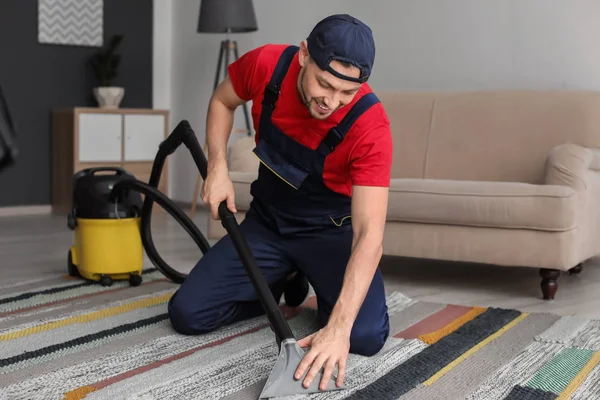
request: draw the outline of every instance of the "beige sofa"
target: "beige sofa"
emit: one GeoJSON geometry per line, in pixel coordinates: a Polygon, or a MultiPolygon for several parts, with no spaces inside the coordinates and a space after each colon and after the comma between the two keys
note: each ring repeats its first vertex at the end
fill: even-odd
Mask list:
{"type": "MultiPolygon", "coordinates": [[[[475,91],[454,93],[431,93],[377,92],[391,121],[394,138],[394,160],[384,248],[385,254],[411,257],[539,268],[542,279],[542,292],[545,299],[553,299],[561,271],[580,272],[582,262],[600,253],[600,151],[595,148],[600,147],[600,93],[563,91],[475,91]]],[[[243,138],[232,143],[229,155],[229,166],[236,193],[240,222],[250,202],[249,187],[256,174],[259,160],[252,154],[253,138],[243,138]]],[[[216,239],[225,233],[219,222],[210,221],[209,236],[216,239]]]]}

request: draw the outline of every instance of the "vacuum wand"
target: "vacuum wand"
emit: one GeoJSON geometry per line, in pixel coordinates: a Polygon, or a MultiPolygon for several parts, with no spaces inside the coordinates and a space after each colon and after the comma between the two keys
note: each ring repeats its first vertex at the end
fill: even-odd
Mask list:
{"type": "MultiPolygon", "coordinates": [[[[233,213],[227,207],[226,201],[222,201],[217,209],[222,225],[230,236],[239,256],[256,291],[273,329],[280,342],[286,339],[294,339],[293,333],[279,306],[276,302],[268,285],[260,270],[258,265],[233,213]]],[[[183,142],[188,148],[203,179],[206,180],[207,174],[208,162],[198,142],[196,135],[187,121],[181,121],[179,128],[180,135],[172,135],[161,144],[165,152],[172,152],[183,142]]]]}

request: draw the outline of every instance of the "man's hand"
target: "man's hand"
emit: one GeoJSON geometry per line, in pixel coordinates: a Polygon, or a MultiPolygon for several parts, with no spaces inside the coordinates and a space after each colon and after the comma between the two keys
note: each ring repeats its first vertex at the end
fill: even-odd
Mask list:
{"type": "Polygon", "coordinates": [[[345,374],[346,366],[350,345],[350,331],[329,325],[297,342],[302,347],[311,347],[297,368],[295,375],[295,379],[300,379],[304,373],[309,370],[303,382],[304,387],[309,387],[312,382],[319,371],[324,367],[324,372],[319,387],[320,390],[325,390],[336,366],[338,367],[338,372],[336,383],[338,387],[342,386],[345,374]]]}
{"type": "Polygon", "coordinates": [[[228,208],[231,212],[236,213],[233,184],[230,179],[227,164],[227,145],[232,127],[234,112],[237,107],[245,102],[237,96],[229,77],[226,77],[219,85],[213,94],[209,103],[206,127],[207,133],[208,158],[207,179],[203,184],[201,196],[204,203],[209,206],[212,218],[216,220],[220,219],[218,212],[219,205],[226,199],[228,208]]]}
{"type": "Polygon", "coordinates": [[[220,219],[218,212],[219,205],[225,200],[227,201],[227,207],[232,213],[236,213],[234,188],[228,173],[228,168],[224,165],[219,165],[208,170],[206,181],[203,183],[201,196],[203,201],[210,209],[212,218],[216,220],[220,219]]]}

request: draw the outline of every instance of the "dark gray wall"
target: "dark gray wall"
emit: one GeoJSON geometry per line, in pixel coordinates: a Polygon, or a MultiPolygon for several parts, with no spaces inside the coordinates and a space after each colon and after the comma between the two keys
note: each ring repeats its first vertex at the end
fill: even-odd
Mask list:
{"type": "MultiPolygon", "coordinates": [[[[20,150],[20,155],[15,165],[0,174],[0,206],[31,205],[49,204],[51,200],[51,110],[58,107],[97,106],[91,92],[95,84],[94,77],[86,64],[88,59],[99,48],[39,44],[37,40],[37,0],[0,0],[0,80],[13,112],[20,150]]],[[[125,36],[120,48],[122,63],[116,85],[125,86],[126,92],[121,107],[152,107],[152,37],[153,19],[152,0],[104,0],[104,34],[105,42],[114,34],[121,33],[125,36]]]]}

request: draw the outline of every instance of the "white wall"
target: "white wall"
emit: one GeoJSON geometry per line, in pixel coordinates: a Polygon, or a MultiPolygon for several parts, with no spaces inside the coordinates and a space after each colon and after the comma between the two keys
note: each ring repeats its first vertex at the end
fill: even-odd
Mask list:
{"type": "MultiPolygon", "coordinates": [[[[600,89],[600,52],[597,40],[600,35],[600,0],[498,0],[493,2],[473,0],[376,0],[369,2],[362,0],[305,0],[301,1],[254,0],[259,29],[256,33],[230,36],[237,41],[242,53],[265,43],[300,43],[318,20],[331,13],[350,13],[366,22],[373,30],[377,48],[376,62],[370,84],[376,90],[462,90],[532,88],[538,89],[549,88],[600,89]]],[[[213,84],[221,35],[199,34],[195,32],[200,0],[155,0],[168,20],[163,22],[157,13],[156,32],[163,37],[154,41],[160,55],[155,55],[155,101],[172,109],[172,127],[182,119],[188,119],[203,144],[206,110],[213,84]]],[[[192,201],[197,174],[188,151],[184,147],[171,157],[171,199],[187,202],[192,201]]],[[[244,128],[243,112],[236,113],[235,128],[244,128]]]]}

